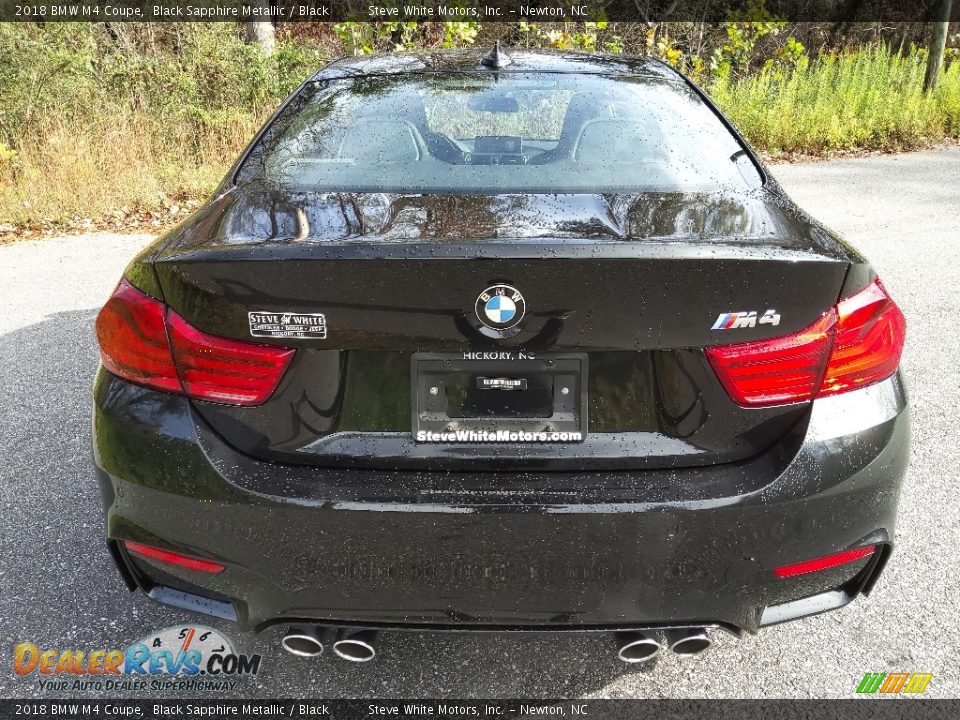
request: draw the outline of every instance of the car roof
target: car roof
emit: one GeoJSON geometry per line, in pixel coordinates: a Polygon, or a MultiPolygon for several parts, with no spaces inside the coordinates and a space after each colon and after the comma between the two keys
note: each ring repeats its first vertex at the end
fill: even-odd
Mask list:
{"type": "Polygon", "coordinates": [[[490,48],[474,48],[467,50],[428,53],[375,55],[344,57],[332,61],[313,76],[313,81],[355,76],[469,72],[512,73],[556,73],[577,74],[636,75],[680,81],[680,77],[672,68],[654,58],[581,52],[505,49],[511,61],[508,65],[496,69],[482,64],[490,48]]]}

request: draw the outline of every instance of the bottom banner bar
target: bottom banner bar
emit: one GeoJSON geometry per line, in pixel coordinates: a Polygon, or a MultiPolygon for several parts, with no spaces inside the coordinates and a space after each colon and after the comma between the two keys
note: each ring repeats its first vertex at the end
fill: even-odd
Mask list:
{"type": "Polygon", "coordinates": [[[811,720],[868,717],[872,719],[903,718],[922,720],[929,718],[960,717],[960,700],[702,700],[529,700],[507,699],[482,700],[394,699],[357,700],[207,700],[88,700],[82,699],[26,700],[0,700],[0,717],[65,718],[244,718],[332,718],[336,720],[351,720],[355,718],[533,718],[541,717],[592,718],[599,720],[617,720],[621,718],[655,718],[659,720],[764,719],[811,720]]]}

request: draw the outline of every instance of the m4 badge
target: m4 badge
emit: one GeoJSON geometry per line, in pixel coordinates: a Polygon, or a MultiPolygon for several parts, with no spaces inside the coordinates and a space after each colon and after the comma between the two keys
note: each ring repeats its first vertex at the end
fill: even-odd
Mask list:
{"type": "Polygon", "coordinates": [[[758,318],[758,311],[747,311],[727,313],[720,314],[712,326],[711,330],[723,330],[753,327],[765,324],[776,326],[780,324],[780,315],[773,309],[769,309],[758,318]]]}

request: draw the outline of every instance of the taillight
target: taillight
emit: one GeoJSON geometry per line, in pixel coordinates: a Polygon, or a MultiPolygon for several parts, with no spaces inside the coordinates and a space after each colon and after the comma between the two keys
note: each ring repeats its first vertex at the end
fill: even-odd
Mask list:
{"type": "Polygon", "coordinates": [[[733,400],[743,407],[761,407],[807,401],[815,397],[837,394],[884,380],[897,370],[905,338],[906,323],[902,314],[877,280],[859,293],[841,302],[808,328],[794,334],[766,340],[707,348],[706,353],[719,379],[733,400]]]}
{"type": "Polygon", "coordinates": [[[173,311],[168,311],[168,321],[172,351],[184,390],[188,396],[209,401],[246,406],[263,404],[272,394],[296,351],[287,348],[242,342],[208,335],[194,328],[173,311]]]}
{"type": "Polygon", "coordinates": [[[169,349],[166,332],[164,304],[142,293],[124,279],[96,318],[96,329],[103,366],[112,373],[128,381],[155,389],[176,392],[183,391],[169,349]]]}
{"type": "Polygon", "coordinates": [[[833,347],[823,383],[819,395],[824,396],[840,393],[878,382],[892,375],[898,367],[906,335],[906,321],[901,311],[886,293],[882,285],[877,280],[861,292],[839,303],[836,308],[837,318],[833,347]]]}
{"type": "Polygon", "coordinates": [[[708,348],[706,352],[720,380],[734,401],[744,407],[754,407],[785,404],[809,400],[820,386],[831,342],[834,317],[832,311],[809,327],[795,334],[761,341],[708,348]]]}
{"type": "Polygon", "coordinates": [[[103,365],[110,372],[124,379],[150,388],[183,394],[195,399],[236,405],[251,406],[262,404],[272,395],[295,353],[294,349],[245,342],[209,335],[196,329],[158,300],[150,298],[124,279],[98,316],[96,324],[103,365]]]}

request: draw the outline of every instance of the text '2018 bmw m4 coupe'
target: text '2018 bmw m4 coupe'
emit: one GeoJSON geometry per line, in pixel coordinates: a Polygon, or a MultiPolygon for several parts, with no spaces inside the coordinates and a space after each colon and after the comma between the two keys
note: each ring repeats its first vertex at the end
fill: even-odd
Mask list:
{"type": "Polygon", "coordinates": [[[103,362],[94,389],[94,457],[106,512],[108,546],[127,584],[160,602],[260,629],[282,622],[288,651],[316,656],[329,641],[341,658],[370,660],[379,630],[580,630],[612,633],[623,661],[647,661],[664,647],[685,656],[703,651],[719,629],[736,635],[842,606],[872,588],[891,553],[898,497],[910,445],[907,401],[898,366],[905,335],[905,319],[863,257],[792,203],[732,127],[689,81],[658,61],[609,56],[496,51],[338,60],[316,73],[276,112],[205,207],[133,260],[96,322],[103,362]]]}

